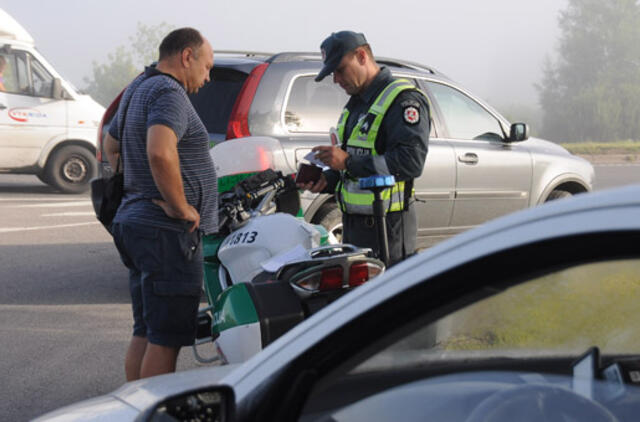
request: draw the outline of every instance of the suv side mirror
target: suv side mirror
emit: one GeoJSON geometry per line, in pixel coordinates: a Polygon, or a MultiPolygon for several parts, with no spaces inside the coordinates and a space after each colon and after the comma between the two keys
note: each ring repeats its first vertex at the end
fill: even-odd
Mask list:
{"type": "Polygon", "coordinates": [[[510,134],[508,140],[510,142],[517,142],[527,140],[529,137],[529,126],[525,123],[513,123],[510,128],[510,134]]]}

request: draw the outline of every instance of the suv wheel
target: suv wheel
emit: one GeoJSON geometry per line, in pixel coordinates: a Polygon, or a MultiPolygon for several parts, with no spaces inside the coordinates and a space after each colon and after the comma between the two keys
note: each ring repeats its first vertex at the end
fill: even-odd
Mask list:
{"type": "Polygon", "coordinates": [[[334,202],[327,202],[320,207],[313,219],[313,224],[320,224],[335,236],[338,242],[342,242],[343,232],[342,213],[334,202]]]}
{"type": "Polygon", "coordinates": [[[44,177],[41,179],[53,187],[65,193],[80,193],[86,191],[89,187],[89,181],[97,176],[97,163],[93,155],[89,150],[83,147],[75,145],[70,145],[61,148],[54,152],[48,161],[44,173],[44,177]]]}
{"type": "Polygon", "coordinates": [[[558,199],[567,198],[572,196],[572,193],[569,192],[564,190],[556,189],[550,193],[545,202],[547,202],[558,199]]]}

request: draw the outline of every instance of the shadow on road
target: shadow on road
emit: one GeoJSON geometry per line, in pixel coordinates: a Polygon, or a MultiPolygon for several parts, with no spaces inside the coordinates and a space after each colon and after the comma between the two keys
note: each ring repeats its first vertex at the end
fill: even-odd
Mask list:
{"type": "Polygon", "coordinates": [[[13,184],[6,184],[0,183],[0,193],[14,193],[37,194],[53,194],[66,195],[61,192],[49,186],[43,184],[41,185],[27,184],[23,185],[13,184]]]}
{"type": "Polygon", "coordinates": [[[25,304],[121,304],[130,303],[128,287],[128,272],[121,262],[112,242],[102,243],[31,245],[0,245],[0,304],[20,305],[25,304]]]}
{"type": "Polygon", "coordinates": [[[59,195],[62,197],[72,197],[82,195],[87,195],[88,192],[80,194],[66,194],[56,189],[41,182],[36,176],[26,175],[22,175],[4,174],[0,173],[0,194],[6,193],[11,194],[17,193],[26,194],[36,194],[59,195]]]}

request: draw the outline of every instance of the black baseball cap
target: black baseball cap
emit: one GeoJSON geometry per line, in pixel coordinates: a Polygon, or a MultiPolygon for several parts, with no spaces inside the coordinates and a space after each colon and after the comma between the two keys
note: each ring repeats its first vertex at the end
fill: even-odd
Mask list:
{"type": "Polygon", "coordinates": [[[322,42],[321,47],[324,65],[322,69],[315,79],[316,83],[320,81],[335,70],[340,63],[344,55],[358,47],[367,44],[364,34],[351,31],[341,31],[333,33],[322,42]]]}

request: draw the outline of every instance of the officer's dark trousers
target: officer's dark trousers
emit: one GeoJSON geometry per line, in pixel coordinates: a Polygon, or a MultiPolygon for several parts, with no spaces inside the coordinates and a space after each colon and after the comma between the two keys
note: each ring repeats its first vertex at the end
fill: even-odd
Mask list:
{"type": "MultiPolygon", "coordinates": [[[[387,213],[386,217],[387,233],[389,245],[390,266],[395,264],[414,253],[416,248],[417,220],[415,206],[412,199],[407,211],[395,212],[387,213]]],[[[349,243],[361,247],[367,247],[373,249],[377,256],[380,256],[380,249],[378,243],[377,227],[373,216],[350,214],[343,214],[343,243],[349,243]]]]}

